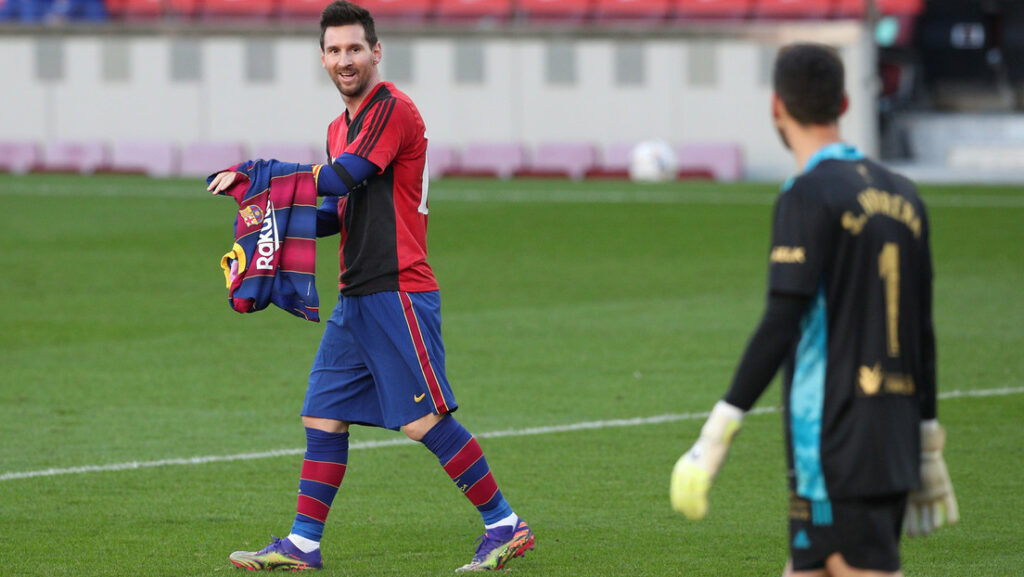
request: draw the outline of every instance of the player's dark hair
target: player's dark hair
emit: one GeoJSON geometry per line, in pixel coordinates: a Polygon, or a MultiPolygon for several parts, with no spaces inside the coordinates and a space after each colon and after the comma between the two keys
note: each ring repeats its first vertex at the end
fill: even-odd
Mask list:
{"type": "Polygon", "coordinates": [[[809,43],[796,43],[785,46],[778,51],[773,73],[773,88],[791,116],[801,124],[830,124],[836,121],[843,111],[845,92],[843,63],[836,50],[828,45],[809,43]]]}
{"type": "Polygon", "coordinates": [[[321,34],[320,39],[320,48],[324,49],[325,30],[329,27],[357,24],[362,24],[367,42],[372,49],[378,42],[374,20],[369,11],[357,5],[345,0],[336,0],[324,8],[321,14],[320,23],[321,34]]]}

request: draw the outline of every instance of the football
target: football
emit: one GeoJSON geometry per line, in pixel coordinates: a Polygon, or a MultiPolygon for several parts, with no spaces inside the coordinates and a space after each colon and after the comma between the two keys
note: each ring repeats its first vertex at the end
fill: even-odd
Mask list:
{"type": "Polygon", "coordinates": [[[672,180],[676,177],[676,158],[673,149],[667,142],[654,140],[639,143],[631,150],[629,169],[630,178],[635,181],[648,182],[662,182],[672,180]]]}

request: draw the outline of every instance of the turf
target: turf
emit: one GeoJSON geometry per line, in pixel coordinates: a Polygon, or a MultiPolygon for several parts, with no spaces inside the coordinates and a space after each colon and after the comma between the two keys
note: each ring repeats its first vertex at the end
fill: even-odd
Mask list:
{"type": "MultiPolygon", "coordinates": [[[[613,427],[609,421],[706,411],[720,395],[762,308],[773,185],[687,183],[641,186],[618,182],[449,180],[431,185],[431,260],[442,287],[448,372],[460,403],[459,419],[476,433],[604,422],[603,428],[483,438],[481,442],[506,497],[537,531],[537,548],[506,571],[518,575],[778,575],[786,558],[784,466],[778,413],[750,416],[713,493],[711,514],[704,523],[687,523],[667,507],[667,482],[672,463],[697,434],[702,418],[613,427]]],[[[225,557],[235,549],[261,547],[291,526],[303,436],[297,415],[321,327],[276,310],[241,316],[228,308],[218,258],[230,247],[230,200],[209,197],[199,182],[118,177],[0,176],[0,535],[0,574],[7,576],[222,575],[235,572],[225,557]],[[237,455],[278,449],[284,456],[146,467],[160,460],[237,455]],[[22,477],[17,473],[133,463],[139,468],[22,477]]],[[[941,391],[983,392],[1009,388],[998,395],[947,398],[940,403],[940,417],[949,432],[948,459],[964,520],[928,538],[904,541],[907,576],[1012,575],[1024,564],[1020,527],[1024,398],[1024,195],[1019,188],[927,186],[936,266],[936,313],[941,391]]],[[[414,444],[355,449],[323,543],[327,575],[443,575],[469,560],[480,519],[426,451],[414,444]]],[[[325,315],[334,304],[336,241],[324,240],[320,249],[318,286],[325,315]]],[[[397,433],[359,428],[355,441],[398,439],[397,433]]],[[[759,404],[771,409],[779,400],[774,386],[759,404]]]]}

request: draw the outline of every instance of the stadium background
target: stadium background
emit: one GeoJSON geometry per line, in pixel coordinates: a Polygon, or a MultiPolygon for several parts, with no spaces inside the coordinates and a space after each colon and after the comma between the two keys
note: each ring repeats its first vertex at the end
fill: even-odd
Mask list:
{"type": "MultiPolygon", "coordinates": [[[[1015,575],[1024,564],[1020,526],[1024,398],[1024,244],[1021,145],[1017,2],[921,2],[888,20],[752,12],[696,20],[673,13],[682,2],[651,2],[657,17],[597,15],[598,1],[586,15],[532,18],[522,1],[464,3],[505,9],[497,16],[442,18],[436,1],[430,13],[381,19],[389,76],[415,90],[437,143],[464,161],[473,142],[496,143],[503,178],[483,178],[480,166],[431,183],[431,260],[443,288],[448,366],[468,427],[478,433],[504,491],[538,531],[538,548],[508,572],[526,575],[777,575],[785,559],[785,496],[776,385],[749,417],[712,495],[712,513],[703,524],[686,523],[667,506],[668,472],[724,388],[761,310],[770,211],[779,182],[792,168],[767,119],[765,72],[779,42],[804,35],[840,42],[853,62],[862,107],[847,136],[918,177],[932,218],[942,420],[949,432],[947,458],[964,517],[960,524],[904,546],[908,577],[1015,575]],[[629,183],[617,167],[575,181],[531,166],[542,143],[589,144],[597,168],[613,151],[645,138],[663,138],[683,149],[683,180],[658,184],[629,183]],[[740,152],[740,171],[715,173],[697,152],[717,158],[740,152]]],[[[296,416],[309,364],[322,329],[275,310],[242,316],[227,308],[219,259],[230,243],[231,205],[202,191],[203,164],[266,147],[319,155],[326,122],[340,111],[337,93],[318,67],[314,17],[280,14],[216,15],[211,10],[226,3],[142,2],[156,13],[128,15],[128,3],[109,4],[98,21],[64,1],[14,17],[6,0],[0,30],[0,167],[0,230],[0,575],[221,575],[231,570],[225,554],[288,531],[303,437],[296,416]],[[257,111],[258,130],[238,110],[257,111]],[[132,174],[150,168],[163,179],[132,174]]],[[[479,521],[426,453],[388,432],[359,429],[346,481],[325,540],[326,575],[439,575],[467,561],[479,521]]],[[[336,256],[329,244],[319,253],[321,307],[332,307],[336,256]]],[[[846,2],[798,2],[831,10],[846,2]]]]}
{"type": "MultiPolygon", "coordinates": [[[[1021,2],[917,0],[426,0],[413,2],[373,0],[385,44],[384,73],[415,97],[430,127],[435,176],[454,170],[512,172],[563,171],[577,178],[590,172],[621,171],[627,147],[646,139],[663,139],[680,148],[680,169],[725,180],[780,180],[789,166],[765,115],[771,60],[778,45],[796,39],[828,41],[841,49],[848,66],[852,108],[842,123],[845,135],[868,151],[929,179],[1013,180],[1021,173],[1024,124],[1019,114],[1024,56],[1024,17],[1021,2]]],[[[0,112],[0,138],[6,170],[147,170],[156,174],[202,174],[229,157],[286,152],[304,161],[321,158],[324,125],[337,111],[337,97],[319,66],[314,27],[320,1],[6,0],[0,7],[0,70],[8,97],[0,112]]]]}

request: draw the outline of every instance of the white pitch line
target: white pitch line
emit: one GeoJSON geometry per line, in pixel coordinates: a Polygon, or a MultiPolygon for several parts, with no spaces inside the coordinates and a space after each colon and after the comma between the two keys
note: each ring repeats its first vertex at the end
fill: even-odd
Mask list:
{"type": "MultiPolygon", "coordinates": [[[[0,482],[10,480],[101,472],[108,472],[182,465],[198,465],[223,462],[255,460],[304,454],[304,449],[283,449],[269,451],[217,456],[205,456],[147,461],[137,461],[105,465],[94,465],[66,468],[58,468],[21,472],[0,473],[0,482]]],[[[529,436],[623,427],[629,427],[706,419],[710,412],[667,414],[648,417],[581,422],[569,424],[477,433],[476,438],[496,438],[529,436]]],[[[941,400],[1024,394],[1024,387],[1003,387],[995,389],[964,391],[957,390],[939,394],[941,400]]],[[[402,437],[397,439],[374,441],[355,441],[350,444],[350,450],[371,449],[416,444],[409,439],[402,437]]],[[[746,415],[759,415],[779,412],[780,407],[761,407],[750,410],[746,415]]]]}
{"type": "MultiPolygon", "coordinates": [[[[460,202],[521,203],[552,203],[621,204],[638,203],[661,204],[744,205],[772,205],[777,197],[775,193],[765,193],[717,190],[713,186],[706,189],[674,189],[662,188],[652,189],[625,187],[618,189],[601,190],[551,187],[543,190],[508,188],[498,191],[459,189],[445,189],[441,184],[431,190],[431,199],[460,202]]],[[[127,184],[109,185],[84,191],[73,181],[62,183],[39,183],[29,179],[24,181],[15,180],[0,190],[0,195],[20,195],[62,197],[105,197],[183,199],[209,198],[201,179],[194,179],[195,186],[191,188],[179,181],[154,179],[147,181],[144,188],[127,184]]],[[[1024,196],[1001,194],[929,194],[925,191],[924,198],[927,206],[954,208],[1024,208],[1024,196]]]]}

